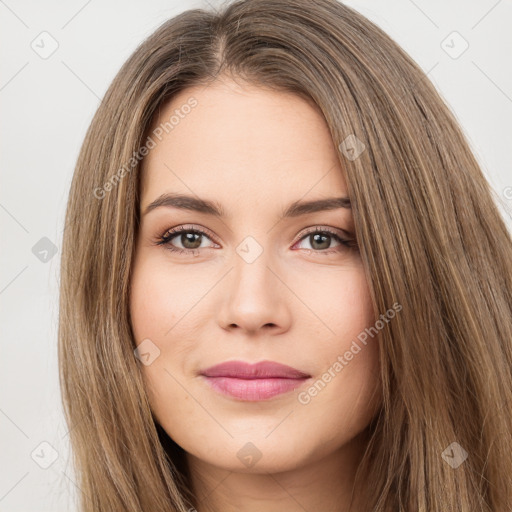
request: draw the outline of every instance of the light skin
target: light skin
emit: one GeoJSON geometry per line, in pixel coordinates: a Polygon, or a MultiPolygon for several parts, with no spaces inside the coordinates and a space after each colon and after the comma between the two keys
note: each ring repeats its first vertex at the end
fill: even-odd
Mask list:
{"type": "Polygon", "coordinates": [[[358,250],[339,241],[354,240],[354,226],[350,206],[286,217],[281,215],[293,203],[348,196],[346,179],[325,120],[313,104],[291,93],[274,91],[222,78],[207,87],[195,87],[179,92],[154,120],[155,128],[194,96],[198,105],[156,143],[144,160],[140,204],[141,219],[131,282],[130,311],[136,345],[148,338],[161,352],[149,365],[141,365],[151,407],[160,426],[186,451],[194,491],[199,500],[198,512],[348,511],[356,469],[365,448],[365,430],[380,404],[378,341],[371,341],[306,404],[299,402],[299,393],[308,391],[349,347],[359,334],[374,323],[368,286],[358,250]],[[267,360],[289,365],[312,376],[297,389],[262,401],[249,402],[225,396],[211,389],[198,373],[203,369],[231,359],[252,363],[267,360]],[[144,214],[148,206],[164,193],[183,194],[218,203],[224,211],[224,217],[170,206],[159,206],[144,214]],[[182,227],[206,230],[207,236],[175,235],[165,246],[156,244],[170,229],[182,227]],[[250,264],[239,247],[263,251],[250,264]],[[239,454],[248,452],[259,460],[254,463],[242,462],[239,454]],[[169,245],[187,252],[171,252],[169,245]],[[243,246],[249,236],[253,245],[243,246]]]}

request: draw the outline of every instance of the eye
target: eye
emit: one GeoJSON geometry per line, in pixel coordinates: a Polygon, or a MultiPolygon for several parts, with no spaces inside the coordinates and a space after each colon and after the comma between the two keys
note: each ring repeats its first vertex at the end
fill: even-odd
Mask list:
{"type": "Polygon", "coordinates": [[[204,248],[203,243],[204,239],[210,239],[207,233],[201,229],[197,228],[192,228],[185,226],[181,226],[167,231],[157,240],[156,245],[162,245],[167,249],[173,252],[182,253],[187,253],[195,255],[199,254],[199,248],[204,248]],[[181,247],[177,247],[172,243],[176,238],[177,243],[181,244],[181,247]]]}
{"type": "MultiPolygon", "coordinates": [[[[167,231],[155,241],[156,245],[161,245],[172,252],[183,254],[190,254],[196,256],[200,253],[200,249],[212,248],[213,246],[204,245],[205,240],[212,241],[212,237],[205,231],[199,228],[194,228],[186,226],[181,226],[167,231]],[[181,247],[174,244],[181,244],[181,247]]],[[[339,253],[347,249],[357,248],[357,244],[355,240],[351,238],[345,238],[331,229],[326,227],[314,227],[304,234],[294,246],[306,241],[310,243],[310,247],[298,247],[306,250],[311,253],[325,254],[339,253]],[[331,249],[333,241],[339,244],[331,249]]],[[[213,245],[219,247],[214,241],[213,245]]]]}
{"type": "Polygon", "coordinates": [[[315,227],[302,236],[298,243],[305,241],[309,242],[310,247],[302,247],[310,252],[322,254],[327,254],[338,253],[351,248],[356,248],[357,244],[355,240],[350,238],[345,238],[340,235],[329,228],[323,228],[315,227]],[[330,246],[334,240],[338,244],[333,250],[330,246]]]}

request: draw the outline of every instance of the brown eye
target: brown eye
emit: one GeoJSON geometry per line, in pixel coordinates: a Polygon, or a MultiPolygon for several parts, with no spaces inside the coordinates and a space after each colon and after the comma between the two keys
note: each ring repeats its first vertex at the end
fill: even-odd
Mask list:
{"type": "MultiPolygon", "coordinates": [[[[201,247],[204,240],[211,240],[209,236],[203,231],[197,228],[178,227],[180,228],[170,230],[160,237],[156,245],[163,245],[167,250],[174,251],[181,253],[185,253],[189,252],[195,255],[201,247]]],[[[208,248],[208,246],[203,246],[203,248],[208,248]]]]}
{"type": "Polygon", "coordinates": [[[310,247],[299,247],[311,252],[315,252],[321,254],[329,254],[338,252],[338,253],[348,248],[352,248],[357,245],[353,239],[346,239],[331,230],[323,228],[323,229],[316,228],[303,236],[298,243],[305,241],[308,241],[310,247]]]}
{"type": "Polygon", "coordinates": [[[201,245],[203,235],[191,232],[185,232],[187,233],[182,233],[170,238],[178,238],[183,247],[187,249],[195,249],[200,247],[201,245]]]}
{"type": "Polygon", "coordinates": [[[330,248],[331,242],[333,236],[328,234],[316,233],[317,234],[308,235],[310,244],[314,249],[324,250],[330,248]]]}

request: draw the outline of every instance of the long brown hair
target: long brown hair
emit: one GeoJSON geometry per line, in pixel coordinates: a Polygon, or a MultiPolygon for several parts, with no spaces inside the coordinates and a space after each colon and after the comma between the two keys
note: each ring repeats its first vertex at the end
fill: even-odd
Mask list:
{"type": "Polygon", "coordinates": [[[140,163],[154,113],[176,93],[190,86],[208,84],[223,75],[278,90],[291,91],[315,103],[325,117],[345,171],[359,245],[376,316],[397,301],[404,309],[379,334],[383,402],[356,477],[365,485],[366,512],[422,511],[509,512],[512,498],[512,241],[496,205],[496,200],[455,119],[423,72],[389,36],[354,10],[334,0],[247,0],[228,3],[220,12],[189,10],[166,22],[135,51],[116,76],[97,111],[81,149],[70,190],[62,250],[59,340],[60,379],[82,511],[185,511],[198,504],[190,489],[182,450],[164,435],[152,416],[141,375],[129,314],[130,274],[138,227],[140,163]],[[457,467],[449,462],[455,453],[468,457],[457,467]]]}

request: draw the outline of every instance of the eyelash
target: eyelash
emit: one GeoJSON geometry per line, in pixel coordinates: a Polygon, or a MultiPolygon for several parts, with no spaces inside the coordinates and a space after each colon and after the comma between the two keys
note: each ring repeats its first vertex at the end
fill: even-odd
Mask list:
{"type": "MultiPolygon", "coordinates": [[[[184,226],[165,231],[163,235],[159,237],[155,245],[161,245],[172,252],[181,254],[183,253],[195,255],[199,254],[199,248],[193,249],[183,249],[172,246],[170,242],[179,235],[185,233],[192,233],[204,236],[211,240],[212,237],[205,231],[199,228],[192,228],[184,226]]],[[[344,239],[338,234],[329,228],[324,228],[314,227],[302,235],[296,243],[300,242],[312,234],[327,234],[335,238],[341,245],[343,249],[357,249],[357,242],[353,239],[344,239]]],[[[311,252],[325,255],[341,252],[335,248],[333,249],[320,250],[306,249],[310,254],[311,252]]]]}

